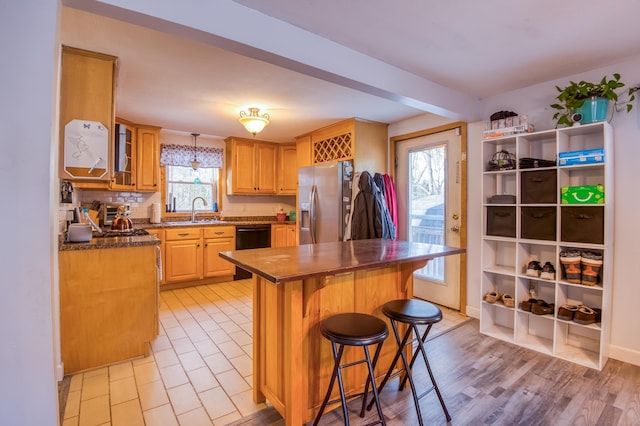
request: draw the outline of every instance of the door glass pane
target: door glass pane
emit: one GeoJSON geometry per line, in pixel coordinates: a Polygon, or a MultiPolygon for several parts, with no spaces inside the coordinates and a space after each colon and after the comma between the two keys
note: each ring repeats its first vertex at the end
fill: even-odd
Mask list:
{"type": "MultiPolygon", "coordinates": [[[[408,237],[411,242],[416,242],[445,245],[445,232],[444,227],[445,223],[446,181],[446,145],[438,145],[416,149],[409,152],[409,198],[408,203],[409,221],[408,237]]],[[[431,280],[444,282],[444,258],[440,257],[432,260],[423,268],[417,271],[416,274],[431,280]]]]}

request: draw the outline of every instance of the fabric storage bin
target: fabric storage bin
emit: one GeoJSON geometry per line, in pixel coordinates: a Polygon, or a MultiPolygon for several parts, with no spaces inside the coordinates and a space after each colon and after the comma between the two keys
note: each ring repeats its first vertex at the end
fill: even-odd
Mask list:
{"type": "Polygon", "coordinates": [[[556,218],[557,216],[555,207],[521,207],[521,233],[520,237],[524,239],[547,240],[556,241],[556,218]]]}
{"type": "Polygon", "coordinates": [[[561,204],[604,204],[605,200],[604,187],[603,185],[590,185],[588,186],[570,186],[561,188],[561,204]]]}
{"type": "Polygon", "coordinates": [[[561,240],[568,242],[588,243],[593,244],[603,244],[604,240],[604,207],[597,207],[561,207],[561,240]]]}
{"type": "Polygon", "coordinates": [[[487,235],[507,237],[515,238],[516,234],[516,208],[508,206],[487,206],[487,216],[486,233],[487,235]]]}
{"type": "Polygon", "coordinates": [[[555,204],[557,201],[557,173],[555,169],[552,170],[541,170],[521,172],[521,204],[555,204]]]}

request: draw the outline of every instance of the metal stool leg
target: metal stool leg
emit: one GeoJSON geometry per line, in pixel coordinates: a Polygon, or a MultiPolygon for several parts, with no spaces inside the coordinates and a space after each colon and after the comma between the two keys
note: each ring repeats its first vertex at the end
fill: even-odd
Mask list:
{"type": "MultiPolygon", "coordinates": [[[[314,421],[313,426],[317,426],[318,423],[325,409],[331,395],[333,387],[335,383],[335,379],[340,375],[340,382],[341,384],[340,363],[344,349],[342,344],[336,354],[336,349],[335,344],[332,343],[332,348],[334,356],[334,367],[328,388],[326,395],[314,421]]],[[[348,426],[348,417],[346,412],[342,390],[341,386],[341,398],[343,401],[343,412],[345,415],[345,421],[348,426]]]]}
{"type": "Polygon", "coordinates": [[[440,391],[438,387],[427,357],[426,352],[424,346],[424,341],[431,326],[430,324],[422,339],[418,339],[419,350],[422,354],[433,387],[437,395],[446,417],[447,421],[451,421],[451,417],[447,409],[444,401],[440,391]]]}
{"type": "Polygon", "coordinates": [[[374,395],[372,404],[375,402],[380,421],[370,424],[375,424],[379,423],[386,426],[385,418],[384,418],[379,400],[379,392],[377,386],[376,386],[374,369],[377,363],[382,347],[382,343],[379,343],[374,354],[373,362],[371,362],[368,347],[364,346],[363,348],[369,373],[362,398],[362,405],[360,415],[360,417],[364,417],[365,406],[367,401],[368,387],[370,381],[372,386],[372,391],[374,395]]]}

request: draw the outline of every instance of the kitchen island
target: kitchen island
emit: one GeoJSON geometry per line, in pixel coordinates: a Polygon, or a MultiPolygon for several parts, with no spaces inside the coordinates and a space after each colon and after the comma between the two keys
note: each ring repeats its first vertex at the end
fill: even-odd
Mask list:
{"type": "MultiPolygon", "coordinates": [[[[413,297],[413,272],[423,267],[433,258],[463,253],[464,249],[402,241],[374,239],[276,248],[221,252],[220,256],[253,273],[254,286],[253,313],[253,394],[255,403],[269,400],[285,419],[287,425],[300,425],[314,418],[326,391],[333,366],[333,360],[330,345],[321,335],[318,328],[319,322],[331,315],[344,312],[360,312],[374,315],[387,321],[380,308],[388,300],[413,297]]],[[[365,365],[361,365],[344,371],[345,389],[348,395],[363,389],[366,378],[365,365]]],[[[396,349],[394,339],[388,339],[384,344],[375,373],[379,378],[385,373],[393,359],[396,349]]],[[[361,348],[346,347],[343,362],[351,362],[362,357],[361,348]]]]}

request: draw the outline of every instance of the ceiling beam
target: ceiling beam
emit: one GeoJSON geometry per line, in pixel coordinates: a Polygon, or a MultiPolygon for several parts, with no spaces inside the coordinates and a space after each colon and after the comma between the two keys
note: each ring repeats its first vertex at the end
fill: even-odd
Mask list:
{"type": "Polygon", "coordinates": [[[62,0],[65,5],[215,46],[239,54],[365,93],[387,99],[426,112],[456,120],[473,121],[479,118],[480,103],[478,99],[435,83],[277,19],[229,0],[218,1],[196,0],[158,0],[151,2],[147,0],[62,0]]]}

